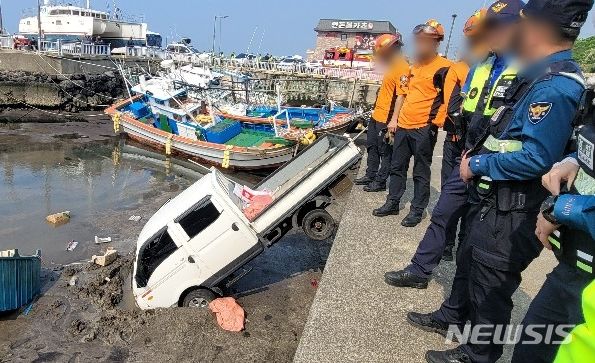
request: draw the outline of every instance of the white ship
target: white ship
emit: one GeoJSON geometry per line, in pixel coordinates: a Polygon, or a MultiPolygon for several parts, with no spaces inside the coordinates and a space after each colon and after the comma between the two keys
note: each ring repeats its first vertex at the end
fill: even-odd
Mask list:
{"type": "MultiPolygon", "coordinates": [[[[147,46],[147,24],[143,22],[125,20],[116,7],[112,13],[90,9],[90,0],[86,0],[86,7],[73,6],[69,4],[65,5],[54,4],[49,0],[45,0],[40,8],[41,28],[41,33],[44,40],[49,41],[61,40],[66,41],[95,40],[99,39],[108,43],[113,47],[120,47],[129,45],[147,46]]],[[[29,38],[38,38],[39,28],[37,14],[21,18],[19,25],[19,33],[29,38]]]]}

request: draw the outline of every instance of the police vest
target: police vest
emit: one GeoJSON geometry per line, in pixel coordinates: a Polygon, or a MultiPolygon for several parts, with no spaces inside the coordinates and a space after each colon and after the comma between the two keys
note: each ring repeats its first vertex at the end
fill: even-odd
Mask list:
{"type": "Polygon", "coordinates": [[[485,61],[477,65],[474,71],[467,95],[463,103],[463,111],[468,113],[483,112],[484,104],[486,98],[485,98],[489,91],[489,82],[495,57],[491,56],[485,61]]]}
{"type": "MultiPolygon", "coordinates": [[[[556,256],[562,263],[566,263],[594,277],[595,240],[585,231],[573,229],[563,226],[559,230],[554,232],[549,238],[551,244],[556,256]]],[[[580,167],[576,177],[568,194],[577,195],[590,195],[595,196],[595,173],[594,168],[595,146],[595,127],[592,123],[581,128],[577,138],[577,157],[580,167]]]]}
{"type": "Polygon", "coordinates": [[[498,77],[487,98],[486,105],[484,111],[484,116],[491,117],[498,109],[506,104],[505,100],[506,92],[510,87],[517,76],[518,72],[518,68],[515,66],[508,66],[498,77]]]}
{"type": "MultiPolygon", "coordinates": [[[[503,101],[504,105],[498,108],[491,118],[489,128],[485,135],[475,149],[479,149],[479,154],[516,152],[522,150],[522,140],[509,139],[501,141],[500,136],[508,127],[516,111],[516,107],[529,92],[533,85],[554,75],[559,75],[567,77],[579,82],[584,86],[584,82],[580,68],[576,62],[570,61],[562,61],[550,65],[549,72],[533,81],[521,80],[515,77],[505,92],[503,101]]],[[[541,204],[548,194],[541,184],[541,179],[522,181],[500,181],[495,183],[488,177],[484,176],[476,181],[477,192],[482,199],[503,212],[520,211],[534,211],[539,210],[541,204]]]]}
{"type": "Polygon", "coordinates": [[[553,363],[591,363],[595,354],[595,282],[593,282],[584,289],[582,296],[582,307],[583,315],[585,319],[585,323],[574,328],[570,334],[566,337],[564,342],[561,344],[555,359],[553,363]]]}

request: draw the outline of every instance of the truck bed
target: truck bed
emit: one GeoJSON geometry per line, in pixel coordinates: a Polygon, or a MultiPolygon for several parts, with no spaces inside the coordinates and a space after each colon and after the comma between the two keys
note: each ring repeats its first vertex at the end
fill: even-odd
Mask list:
{"type": "Polygon", "coordinates": [[[330,184],[346,170],[356,163],[361,157],[360,151],[349,138],[332,134],[328,134],[319,139],[313,144],[304,150],[292,160],[257,185],[254,189],[260,191],[268,190],[272,192],[274,200],[252,223],[257,233],[264,233],[292,213],[330,184]]]}

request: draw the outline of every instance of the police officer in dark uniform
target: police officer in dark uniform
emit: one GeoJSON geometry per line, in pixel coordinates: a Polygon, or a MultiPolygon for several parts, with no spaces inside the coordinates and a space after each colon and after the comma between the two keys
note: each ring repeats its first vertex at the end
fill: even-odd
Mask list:
{"type": "MultiPolygon", "coordinates": [[[[472,247],[469,271],[469,283],[467,287],[472,307],[469,315],[471,326],[482,326],[481,335],[475,337],[475,344],[467,342],[452,350],[426,352],[427,362],[496,362],[502,354],[503,345],[493,343],[502,339],[506,331],[501,327],[509,323],[513,306],[512,295],[521,283],[521,273],[540,253],[543,247],[535,235],[535,227],[542,202],[547,198],[547,191],[541,186],[541,177],[568,152],[568,145],[575,126],[575,116],[585,89],[580,67],[572,59],[572,48],[594,0],[530,0],[523,10],[524,17],[519,35],[519,56],[525,66],[506,93],[506,104],[499,109],[490,120],[490,126],[480,145],[462,159],[461,176],[466,181],[473,182],[480,200],[480,211],[471,219],[468,240],[472,247]]],[[[434,328],[435,321],[430,320],[428,325],[434,328]]]]}
{"type": "MultiPolygon", "coordinates": [[[[559,263],[548,276],[542,288],[532,303],[522,324],[525,327],[533,326],[533,331],[546,338],[548,328],[566,325],[577,325],[586,322],[581,307],[581,297],[583,290],[595,280],[594,268],[595,244],[595,172],[594,168],[595,152],[595,124],[591,118],[588,125],[582,127],[577,139],[578,153],[555,166],[551,171],[542,178],[543,184],[552,194],[542,205],[542,212],[538,219],[536,234],[546,248],[554,251],[559,263]],[[562,182],[570,185],[569,192],[560,194],[562,182]]],[[[569,333],[568,329],[553,329],[551,341],[542,341],[537,344],[525,344],[536,339],[524,333],[517,344],[512,362],[552,362],[564,337],[560,333],[569,333]]]]}

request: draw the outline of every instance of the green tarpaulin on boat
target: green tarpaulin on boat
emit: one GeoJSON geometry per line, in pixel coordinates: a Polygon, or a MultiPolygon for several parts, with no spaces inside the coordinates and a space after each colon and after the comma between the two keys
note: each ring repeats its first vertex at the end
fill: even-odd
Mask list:
{"type": "Polygon", "coordinates": [[[297,128],[302,129],[304,129],[313,128],[313,122],[308,120],[296,118],[290,120],[290,125],[297,128]]]}
{"type": "Polygon", "coordinates": [[[163,115],[160,115],[159,118],[160,129],[169,133],[172,133],[172,130],[168,123],[168,119],[167,116],[163,115]]]}

